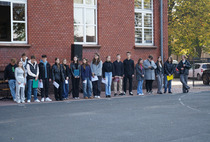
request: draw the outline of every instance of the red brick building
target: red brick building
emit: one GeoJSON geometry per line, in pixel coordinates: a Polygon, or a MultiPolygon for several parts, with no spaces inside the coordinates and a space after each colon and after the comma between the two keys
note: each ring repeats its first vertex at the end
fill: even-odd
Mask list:
{"type": "MultiPolygon", "coordinates": [[[[0,0],[0,70],[3,71],[5,67],[10,61],[11,58],[15,58],[20,59],[21,54],[25,52],[29,56],[34,55],[38,58],[40,58],[42,54],[46,54],[50,63],[54,63],[54,58],[57,57],[61,59],[66,58],[70,62],[71,48],[72,44],[83,44],[83,57],[86,57],[91,60],[94,52],[99,52],[103,61],[107,55],[111,55],[114,62],[117,53],[122,54],[122,59],[126,59],[126,51],[132,51],[132,57],[136,63],[139,57],[146,59],[149,54],[153,55],[155,60],[161,54],[161,50],[160,46],[161,42],[160,35],[160,11],[161,9],[160,0],[0,0]]],[[[167,28],[168,24],[167,13],[167,0],[163,0],[163,51],[164,59],[166,59],[168,55],[168,32],[167,28]]]]}

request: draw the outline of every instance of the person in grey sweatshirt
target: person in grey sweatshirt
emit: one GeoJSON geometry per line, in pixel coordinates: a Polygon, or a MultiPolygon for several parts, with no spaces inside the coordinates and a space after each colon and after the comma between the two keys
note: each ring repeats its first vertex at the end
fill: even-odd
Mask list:
{"type": "Polygon", "coordinates": [[[95,98],[100,98],[101,90],[102,73],[102,62],[100,58],[100,55],[97,53],[95,53],[95,54],[90,66],[91,66],[92,75],[93,77],[97,76],[99,78],[97,79],[99,80],[95,81],[92,82],[93,86],[93,94],[95,98]]]}
{"type": "Polygon", "coordinates": [[[23,66],[23,62],[21,61],[18,62],[18,66],[19,67],[15,68],[15,72],[16,86],[16,102],[19,103],[25,103],[25,91],[26,79],[26,75],[25,70],[23,66]]]}

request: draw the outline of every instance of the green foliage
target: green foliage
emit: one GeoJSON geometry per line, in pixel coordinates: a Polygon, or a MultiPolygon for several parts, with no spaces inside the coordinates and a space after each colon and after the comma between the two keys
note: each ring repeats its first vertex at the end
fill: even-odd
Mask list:
{"type": "Polygon", "coordinates": [[[201,53],[203,52],[210,53],[210,1],[208,0],[169,0],[168,3],[168,10],[169,18],[168,16],[169,24],[169,30],[168,28],[169,36],[169,51],[177,55],[185,54],[189,55],[193,57],[201,57],[201,53]]]}

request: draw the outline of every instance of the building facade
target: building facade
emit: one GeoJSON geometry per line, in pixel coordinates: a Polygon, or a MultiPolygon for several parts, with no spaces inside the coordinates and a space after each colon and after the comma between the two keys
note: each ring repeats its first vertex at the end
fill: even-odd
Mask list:
{"type": "MultiPolygon", "coordinates": [[[[102,61],[105,61],[106,56],[111,55],[113,62],[115,59],[117,54],[121,54],[123,60],[126,58],[126,52],[129,51],[132,53],[132,58],[137,62],[138,58],[146,59],[149,54],[153,55],[155,61],[161,53],[160,42],[161,41],[160,37],[160,0],[0,0],[0,71],[4,70],[5,66],[9,63],[11,58],[20,59],[22,53],[26,53],[28,57],[35,55],[39,61],[42,54],[46,54],[50,63],[54,63],[55,57],[62,59],[66,58],[69,62],[71,57],[71,44],[83,44],[83,57],[90,59],[91,61],[95,52],[100,53],[102,61]]],[[[167,4],[167,0],[163,0],[163,57],[165,61],[168,56],[168,31],[167,4]]]]}

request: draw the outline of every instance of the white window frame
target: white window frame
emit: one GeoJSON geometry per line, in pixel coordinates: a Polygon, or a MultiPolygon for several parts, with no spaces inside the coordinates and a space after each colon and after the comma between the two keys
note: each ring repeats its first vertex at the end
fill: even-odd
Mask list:
{"type": "MultiPolygon", "coordinates": [[[[135,28],[135,30],[136,32],[136,28],[141,28],[142,30],[142,43],[136,43],[135,41],[135,45],[154,45],[154,28],[153,15],[154,11],[153,10],[153,0],[151,2],[151,9],[144,9],[144,0],[141,0],[142,3],[141,8],[142,9],[135,8],[135,13],[141,13],[142,15],[142,27],[136,27],[134,24],[135,28]],[[151,29],[152,31],[152,43],[145,43],[144,34],[144,30],[147,29],[151,29]],[[152,27],[144,27],[144,14],[151,14],[152,16],[152,27]]],[[[135,19],[135,14],[134,17],[135,19]]]]}
{"type": "Polygon", "coordinates": [[[0,0],[2,2],[10,2],[10,8],[11,20],[10,18],[11,22],[11,41],[0,41],[0,43],[27,43],[28,40],[27,35],[28,35],[27,30],[27,0],[0,0]],[[13,41],[13,23],[25,23],[25,39],[27,40],[23,41],[13,41]],[[13,3],[24,4],[25,4],[25,21],[19,21],[13,20],[13,3]]]}
{"type": "Polygon", "coordinates": [[[97,17],[97,0],[92,0],[96,3],[95,5],[91,5],[85,4],[85,0],[83,0],[83,4],[74,4],[74,8],[82,8],[83,10],[83,24],[74,24],[75,27],[75,25],[82,26],[83,26],[83,42],[74,42],[74,44],[85,44],[83,45],[87,44],[96,45],[98,44],[98,30],[97,17]],[[96,42],[87,42],[86,39],[86,26],[94,26],[96,27],[95,31],[96,30],[95,32],[96,36],[96,42]],[[86,24],[86,9],[94,9],[96,11],[95,14],[96,14],[95,17],[96,23],[94,24],[86,24]]]}

